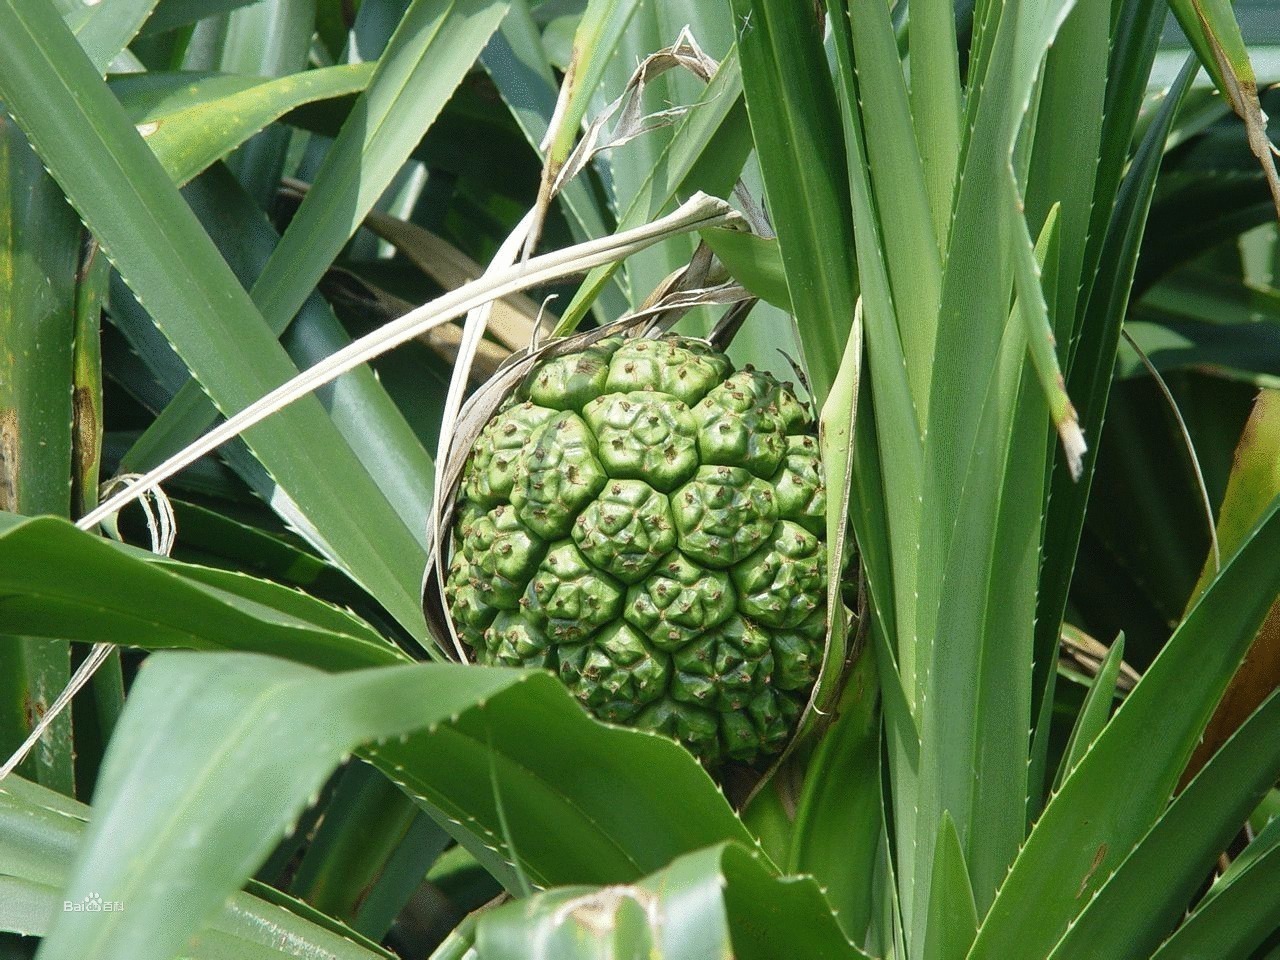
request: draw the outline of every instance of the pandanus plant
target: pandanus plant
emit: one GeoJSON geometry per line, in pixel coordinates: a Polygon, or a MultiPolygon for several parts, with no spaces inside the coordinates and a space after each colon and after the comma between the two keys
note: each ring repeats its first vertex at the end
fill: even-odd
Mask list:
{"type": "Polygon", "coordinates": [[[1260,88],[1231,8],[1220,0],[824,0],[362,0],[0,0],[0,250],[0,754],[0,956],[63,958],[864,957],[901,960],[1270,958],[1280,955],[1280,698],[1280,346],[1275,172],[1260,88]]]}

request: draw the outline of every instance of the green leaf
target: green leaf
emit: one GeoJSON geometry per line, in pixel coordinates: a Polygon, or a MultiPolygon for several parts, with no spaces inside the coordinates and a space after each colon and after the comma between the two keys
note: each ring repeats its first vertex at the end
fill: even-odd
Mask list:
{"type": "MultiPolygon", "coordinates": [[[[1082,432],[1091,442],[1080,481],[1073,480],[1064,463],[1055,464],[1043,540],[1044,561],[1037,598],[1034,693],[1039,699],[1047,688],[1075,567],[1099,444],[1094,441],[1101,435],[1122,324],[1127,309],[1132,280],[1166,138],[1195,71],[1186,68],[1168,94],[1139,145],[1121,183],[1133,119],[1136,115],[1159,28],[1153,0],[1145,0],[1126,10],[1118,23],[1110,73],[1115,76],[1116,100],[1109,100],[1103,135],[1104,155],[1099,167],[1090,243],[1097,237],[1098,251],[1087,256],[1083,276],[1090,279],[1068,364],[1068,391],[1080,412],[1082,432]]],[[[1036,738],[1044,746],[1047,736],[1036,738]]]]}
{"type": "MultiPolygon", "coordinates": [[[[1107,202],[1096,177],[1086,172],[1097,166],[1105,146],[1102,142],[1106,93],[1112,72],[1108,68],[1112,31],[1111,0],[1077,0],[1046,58],[1034,128],[1034,140],[1026,181],[1027,220],[1033,233],[1039,233],[1053,208],[1058,208],[1058,228],[1061,234],[1060,273],[1067,281],[1059,285],[1049,311],[1065,359],[1076,324],[1081,293],[1092,281],[1093,265],[1086,260],[1095,202],[1107,202]]],[[[1106,148],[1127,147],[1127,136],[1124,144],[1108,144],[1106,148]]],[[[1112,139],[1122,140],[1119,130],[1112,139]]]]}
{"type": "MultiPolygon", "coordinates": [[[[105,84],[98,79],[68,33],[43,6],[9,1],[0,6],[0,47],[9,65],[0,77],[0,93],[23,124],[41,156],[124,277],[225,413],[240,410],[297,372],[105,84]],[[81,161],[87,149],[99,159],[91,167],[81,161]]],[[[373,593],[412,633],[425,634],[419,599],[419,568],[407,559],[421,555],[421,547],[339,436],[317,400],[307,397],[246,434],[246,441],[281,489],[274,506],[373,593]],[[348,508],[353,499],[363,504],[358,516],[348,508]]]]}
{"type": "MultiPolygon", "coordinates": [[[[268,0],[192,28],[182,61],[182,68],[277,78],[302,73],[311,65],[312,39],[316,30],[317,0],[268,0]]],[[[228,158],[227,165],[262,210],[274,210],[277,193],[288,164],[293,131],[280,124],[263,131],[228,158]]]]}
{"type": "Polygon", "coordinates": [[[871,917],[874,875],[882,818],[883,788],[879,766],[881,749],[876,662],[869,650],[862,653],[847,682],[834,723],[824,731],[809,762],[796,810],[787,873],[811,875],[820,883],[847,937],[857,943],[863,942],[871,917]]]}
{"type": "Polygon", "coordinates": [[[97,505],[104,428],[103,403],[102,341],[101,330],[103,307],[108,294],[111,266],[97,244],[90,244],[82,253],[81,265],[77,273],[73,343],[72,452],[72,516],[82,516],[97,505]]]}
{"type": "MultiPolygon", "coordinates": [[[[923,554],[938,553],[935,563],[946,557],[952,509],[965,480],[983,410],[982,396],[997,362],[1013,279],[1013,252],[1026,228],[1009,198],[1017,193],[1013,164],[1014,147],[1043,59],[1074,0],[1058,0],[1041,6],[1006,11],[993,20],[994,36],[988,72],[970,82],[980,84],[980,95],[969,100],[973,121],[959,178],[935,345],[928,434],[946,440],[930,445],[929,484],[925,491],[925,516],[936,515],[942,531],[938,546],[931,545],[929,524],[925,528],[923,554]]],[[[927,566],[922,569],[922,582],[930,579],[927,566]]]]}
{"type": "Polygon", "coordinates": [[[851,485],[856,440],[859,396],[863,381],[863,323],[855,311],[854,327],[826,401],[818,412],[819,449],[823,460],[822,473],[826,489],[839,493],[828,501],[825,520],[826,541],[831,545],[826,556],[827,606],[828,628],[824,654],[812,698],[813,708],[804,712],[797,733],[798,739],[821,727],[820,717],[839,696],[853,642],[851,622],[845,617],[843,596],[847,571],[854,560],[856,547],[849,537],[850,506],[853,501],[851,485]]]}
{"type": "Polygon", "coordinates": [[[476,917],[470,914],[458,925],[431,955],[431,960],[476,960],[474,936],[476,917]]]}
{"type": "Polygon", "coordinates": [[[57,893],[56,889],[29,881],[21,880],[0,874],[0,931],[27,936],[39,935],[47,926],[46,917],[51,914],[57,893]]]}
{"type": "Polygon", "coordinates": [[[754,295],[790,313],[791,307],[785,269],[782,262],[777,240],[738,230],[717,229],[702,232],[702,237],[734,278],[754,295]]]}
{"type": "Polygon", "coordinates": [[[956,173],[960,152],[962,110],[956,28],[956,12],[953,3],[942,0],[929,0],[917,4],[908,19],[909,45],[913,67],[910,86],[911,108],[932,218],[939,251],[947,248],[956,173]]]}
{"type": "MultiPolygon", "coordinates": [[[[860,98],[863,141],[874,202],[879,216],[879,244],[885,263],[915,411],[922,423],[928,416],[933,360],[942,285],[942,251],[931,205],[935,198],[926,184],[924,161],[912,120],[911,106],[888,7],[878,0],[849,0],[847,13],[860,98]]],[[[926,145],[932,163],[949,172],[933,173],[949,183],[933,185],[940,201],[945,193],[944,215],[948,224],[952,213],[950,184],[958,158],[959,141],[945,133],[941,141],[926,145]]],[[[938,100],[939,112],[959,109],[958,96],[948,104],[946,87],[931,92],[938,100]]],[[[923,77],[946,75],[947,57],[942,57],[923,77]]],[[[920,18],[923,22],[939,15],[925,11],[920,18]]],[[[916,104],[923,98],[923,90],[916,90],[916,104]]],[[[950,120],[958,128],[958,111],[950,120]]]]}
{"type": "Polygon", "coordinates": [[[254,288],[254,299],[275,330],[283,329],[391,181],[460,82],[500,22],[507,8],[505,0],[450,0],[446,3],[415,0],[399,23],[371,79],[321,166],[311,187],[254,288]]]}
{"type": "MultiPolygon", "coordinates": [[[[457,799],[472,791],[506,807],[512,853],[539,869],[541,838],[528,832],[527,814],[580,817],[599,802],[586,798],[585,774],[618,805],[620,783],[579,751],[564,751],[563,722],[549,721],[545,707],[611,741],[616,756],[637,760],[637,750],[617,751],[623,740],[680,755],[686,770],[708,780],[681,749],[642,733],[599,730],[549,675],[456,665],[418,664],[327,675],[299,665],[255,655],[161,653],[149,658],[133,689],[104,766],[92,823],[64,896],[74,901],[94,890],[105,900],[124,900],[130,908],[113,916],[56,916],[44,948],[48,958],[71,956],[167,958],[259,865],[343,756],[363,742],[382,741],[370,754],[412,790],[416,776],[439,764],[437,791],[457,799]],[[512,769],[498,750],[535,736],[539,753],[556,753],[542,770],[526,761],[512,769]],[[581,770],[575,786],[566,766],[581,770]],[[398,740],[419,729],[422,733],[401,745],[398,740]]],[[[662,789],[681,795],[692,834],[712,822],[699,817],[683,785],[666,770],[662,789]]],[[[486,843],[502,843],[494,818],[478,804],[446,815],[476,816],[470,829],[486,828],[486,843]]],[[[747,839],[721,799],[722,838],[747,839]]],[[[566,845],[564,832],[544,828],[557,847],[566,845]]],[[[661,765],[636,764],[650,778],[661,765]]],[[[599,854],[597,843],[569,855],[599,854]]],[[[615,850],[628,849],[618,832],[615,850]]],[[[597,829],[609,829],[609,820],[596,820],[597,829]]]]}
{"type": "MultiPolygon", "coordinates": [[[[1216,552],[1210,552],[1192,596],[1192,602],[1205,589],[1216,571],[1219,551],[1233,552],[1273,499],[1280,496],[1280,392],[1264,390],[1257,398],[1235,450],[1217,525],[1216,552]]],[[[1189,766],[1190,773],[1245,721],[1246,717],[1280,686],[1280,597],[1277,597],[1269,615],[1250,648],[1246,658],[1246,666],[1236,672],[1220,705],[1210,722],[1189,766]]]]}
{"type": "Polygon", "coordinates": [[[92,915],[68,912],[56,915],[41,950],[45,957],[170,958],[251,875],[343,756],[363,741],[405,733],[437,723],[522,679],[511,672],[421,665],[326,676],[293,664],[252,655],[158,654],[149,659],[134,687],[101,772],[93,817],[63,896],[75,903],[91,893],[128,905],[125,911],[92,915]],[[156,729],[193,749],[176,752],[155,747],[156,729]],[[280,763],[286,749],[291,760],[280,763]]]}
{"type": "Polygon", "coordinates": [[[86,688],[82,689],[72,704],[73,721],[76,733],[75,762],[78,796],[91,797],[96,782],[99,765],[124,704],[125,686],[120,654],[119,650],[111,650],[103,659],[86,688]]]}
{"type": "MultiPolygon", "coordinates": [[[[6,759],[25,742],[35,725],[70,678],[70,650],[62,638],[46,639],[36,636],[7,636],[0,639],[0,751],[6,759]]],[[[71,718],[67,712],[59,717],[19,768],[23,774],[70,795],[74,789],[74,753],[71,718]]]]}
{"type": "Polygon", "coordinates": [[[737,813],[761,850],[775,863],[787,867],[792,840],[796,798],[801,780],[801,772],[795,756],[782,763],[752,795],[737,813]]]}
{"type": "MultiPolygon", "coordinates": [[[[1272,936],[1280,923],[1280,847],[1274,846],[1274,837],[1272,846],[1226,884],[1221,880],[1210,891],[1214,895],[1208,898],[1155,953],[1152,960],[1199,960],[1206,957],[1224,960],[1250,960],[1256,949],[1272,936]]],[[[1270,960],[1275,956],[1273,951],[1264,957],[1270,960]]]]}
{"type": "Polygon", "coordinates": [[[1273,788],[1251,814],[1248,824],[1255,834],[1260,836],[1274,820],[1280,819],[1280,789],[1273,788]]]}
{"type": "Polygon", "coordinates": [[[305,590],[312,596],[350,609],[368,602],[367,597],[336,568],[283,537],[231,518],[224,513],[170,496],[180,534],[172,556],[185,562],[234,570],[305,590]]]}
{"type": "Polygon", "coordinates": [[[1264,560],[1280,549],[1280,499],[1275,500],[1249,538],[1227,563],[1055,796],[1049,802],[1015,862],[979,932],[969,960],[1040,958],[1054,945],[1105,880],[1161,815],[1214,707],[1280,589],[1280,568],[1264,560]],[[1095,813],[1089,819],[1078,816],[1083,808],[1095,813]]]}
{"type": "MultiPolygon", "coordinates": [[[[1280,391],[1268,390],[1259,394],[1234,457],[1232,471],[1219,515],[1218,534],[1220,549],[1227,553],[1234,551],[1280,491],[1280,391]]],[[[1199,594],[1213,578],[1213,563],[1209,561],[1195,590],[1199,594]]]]}
{"type": "Polygon", "coordinates": [[[143,25],[139,35],[146,36],[164,32],[193,24],[202,19],[218,16],[252,4],[259,0],[159,0],[152,14],[143,25]]]}
{"type": "Polygon", "coordinates": [[[1243,960],[1247,957],[1276,960],[1275,931],[1280,924],[1280,819],[1273,818],[1232,862],[1204,896],[1191,915],[1154,955],[1159,960],[1186,960],[1220,951],[1225,960],[1243,960]]]}
{"type": "MultiPolygon", "coordinates": [[[[1179,370],[1201,370],[1271,389],[1280,388],[1280,337],[1275,326],[1260,322],[1226,325],[1168,320],[1157,322],[1129,320],[1124,327],[1157,369],[1163,373],[1179,370]]],[[[1117,379],[1132,379],[1150,375],[1135,351],[1126,344],[1120,350],[1116,373],[1117,379]]],[[[1138,315],[1151,316],[1149,312],[1139,309],[1138,315]]]]}
{"type": "Polygon", "coordinates": [[[28,513],[53,513],[68,516],[71,508],[72,456],[72,382],[76,281],[81,235],[79,222],[17,126],[6,117],[0,121],[0,340],[6,347],[0,355],[0,509],[28,513]]]}
{"type": "Polygon", "coordinates": [[[578,137],[590,105],[617,45],[639,5],[618,0],[588,0],[574,33],[572,59],[562,87],[557,110],[562,111],[563,119],[547,147],[548,168],[554,176],[568,157],[578,137]]]}
{"type": "MultiPolygon", "coordinates": [[[[1038,258],[1029,234],[1021,233],[1018,237],[1015,273],[1015,288],[1018,294],[1018,317],[1024,325],[1028,352],[1053,424],[1062,443],[1062,455],[1069,474],[1077,478],[1082,470],[1082,459],[1086,446],[1078,424],[1078,416],[1068,395],[1057,353],[1054,326],[1042,281],[1042,267],[1047,257],[1054,280],[1049,286],[1053,292],[1060,286],[1056,279],[1061,272],[1062,241],[1059,228],[1061,207],[1055,204],[1050,210],[1042,228],[1040,243],[1043,249],[1038,258]]],[[[1015,199],[1015,207],[1020,207],[1022,202],[1015,199]]]]}
{"type": "MultiPolygon", "coordinates": [[[[11,775],[0,787],[0,930],[35,936],[46,936],[54,915],[64,911],[63,886],[85,832],[89,808],[11,775]]],[[[318,926],[287,906],[266,902],[248,893],[236,892],[182,954],[195,960],[264,960],[281,957],[314,957],[318,954],[338,960],[368,960],[392,956],[331,922],[318,926]]]]}
{"type": "MultiPolygon", "coordinates": [[[[432,460],[372,368],[364,366],[345,377],[339,386],[326,387],[316,392],[334,424],[415,538],[424,545],[434,471],[432,460]]],[[[235,272],[247,285],[265,264],[278,243],[278,234],[229,171],[219,166],[208,171],[183,192],[235,272]]],[[[313,292],[281,341],[298,367],[307,368],[350,343],[350,337],[322,295],[313,292]]],[[[179,370],[162,381],[181,397],[172,401],[160,420],[171,426],[180,425],[196,436],[208,405],[202,393],[179,389],[186,379],[179,370]]],[[[144,470],[163,460],[173,435],[159,425],[145,432],[121,462],[124,470],[144,470]]],[[[268,504],[276,498],[276,485],[232,444],[224,448],[224,456],[268,504]]],[[[131,332],[134,316],[121,324],[118,305],[114,306],[117,322],[137,348],[141,337],[153,340],[144,317],[131,332]]]]}
{"type": "MultiPolygon", "coordinates": [[[[866,330],[869,390],[862,390],[854,467],[855,487],[851,515],[858,536],[872,604],[895,657],[893,701],[904,691],[909,711],[916,700],[916,579],[922,463],[921,425],[911,392],[881,238],[881,225],[875,209],[860,105],[849,20],[844,6],[832,20],[853,219],[858,238],[856,254],[866,330]]],[[[901,767],[895,773],[901,788],[894,795],[901,830],[911,831],[905,811],[915,809],[915,794],[908,786],[914,776],[901,767]]],[[[915,842],[904,833],[899,877],[911,876],[915,842]]],[[[918,733],[906,736],[918,758],[918,733]]],[[[895,764],[905,758],[891,751],[895,764]]]]}
{"type": "MultiPolygon", "coordinates": [[[[284,331],[363,219],[385,190],[451,95],[499,23],[506,9],[505,0],[451,0],[444,4],[415,0],[399,23],[372,76],[325,158],[310,190],[252,286],[252,297],[273,337],[284,331]]],[[[202,398],[194,382],[178,392],[173,413],[162,415],[148,431],[147,443],[169,454],[187,445],[214,422],[215,412],[202,398]]],[[[402,621],[418,634],[418,621],[402,621]]]]}
{"type": "MultiPolygon", "coordinates": [[[[439,857],[440,851],[452,841],[451,837],[425,813],[418,810],[404,835],[402,841],[385,861],[371,885],[362,890],[353,927],[365,935],[380,941],[391,931],[401,915],[421,889],[431,866],[439,857]]],[[[481,885],[487,894],[485,901],[498,894],[498,884],[478,866],[476,870],[483,878],[481,885]]],[[[471,909],[482,906],[478,901],[471,909]]]]}
{"type": "Polygon", "coordinates": [[[101,0],[95,4],[81,6],[68,14],[65,20],[86,54],[100,73],[104,73],[113,60],[125,49],[157,4],[158,0],[101,0]]]}
{"type": "Polygon", "coordinates": [[[1273,694],[1241,727],[1180,794],[1123,863],[1118,866],[1050,955],[1051,960],[1082,957],[1108,958],[1121,955],[1150,956],[1182,916],[1220,852],[1230,844],[1241,824],[1280,775],[1280,694],[1273,694]]]}
{"type": "Polygon", "coordinates": [[[0,621],[5,632],[41,637],[156,647],[188,647],[269,652],[333,671],[405,661],[405,656],[354,616],[294,590],[233,572],[179,563],[78,531],[69,523],[51,518],[26,519],[0,514],[0,621]]]}
{"type": "Polygon", "coordinates": [[[1197,322],[1206,326],[1239,326],[1258,323],[1263,329],[1280,321],[1280,292],[1265,283],[1268,278],[1246,281],[1237,265],[1235,272],[1194,265],[1168,274],[1144,291],[1141,300],[1135,304],[1135,313],[1145,320],[1164,322],[1175,319],[1197,322]]]}
{"type": "MultiPolygon", "coordinates": [[[[70,516],[78,465],[74,461],[74,421],[86,405],[86,395],[74,390],[77,325],[77,273],[82,236],[79,222],[18,127],[6,116],[0,119],[0,341],[4,346],[0,353],[0,510],[70,516]]],[[[0,752],[6,757],[21,744],[70,676],[69,649],[62,643],[15,638],[0,648],[0,752]]],[[[72,729],[69,714],[59,718],[22,770],[43,783],[70,793],[74,787],[72,729]]]]}
{"type": "Polygon", "coordinates": [[[345,769],[311,842],[307,846],[289,890],[320,911],[379,939],[384,936],[396,914],[421,882],[432,862],[450,838],[416,810],[411,800],[377,770],[358,761],[345,769]],[[414,860],[423,860],[410,873],[398,903],[391,905],[390,914],[375,930],[360,926],[358,918],[398,850],[403,850],[414,860]],[[434,833],[434,839],[409,835],[418,817],[422,817],[434,833]],[[412,840],[417,842],[407,851],[403,847],[412,840]]]}
{"type": "Polygon", "coordinates": [[[367,87],[375,66],[371,64],[353,64],[311,70],[275,79],[229,74],[148,72],[115,76],[110,82],[111,88],[174,182],[181,186],[274,121],[302,104],[358,93],[367,87]]]}
{"type": "Polygon", "coordinates": [[[1229,0],[1169,0],[1169,4],[1202,64],[1213,78],[1216,86],[1245,125],[1250,148],[1260,164],[1277,209],[1280,214],[1280,182],[1272,146],[1267,134],[1267,119],[1259,103],[1257,82],[1245,43],[1229,0]]]}
{"type": "Polygon", "coordinates": [[[1054,792],[1060,790],[1066,778],[1093,744],[1110,718],[1116,695],[1116,683],[1124,653],[1124,634],[1120,633],[1109,649],[1091,685],[1077,717],[1054,782],[1054,792]]]}
{"type": "MultiPolygon", "coordinates": [[[[504,849],[499,800],[525,870],[539,883],[627,882],[683,853],[723,839],[750,839],[706,774],[684,750],[662,737],[607,728],[591,720],[557,683],[513,690],[503,711],[479,711],[437,735],[378,745],[369,758],[432,812],[478,833],[496,850],[504,849]],[[502,789],[495,797],[492,781],[495,769],[502,789]]],[[[179,646],[272,653],[334,672],[403,661],[403,656],[382,641],[365,639],[368,629],[348,615],[294,591],[236,574],[169,561],[87,535],[55,519],[19,520],[0,518],[0,617],[7,628],[35,634],[158,648],[179,646]]],[[[509,877],[504,858],[480,847],[486,865],[509,877]]]]}
{"type": "Polygon", "coordinates": [[[705,771],[680,747],[663,737],[605,726],[590,719],[558,682],[541,675],[507,693],[502,709],[476,710],[433,737],[415,736],[405,744],[390,742],[367,749],[368,758],[412,795],[511,891],[523,887],[510,864],[517,861],[529,882],[544,887],[575,883],[626,883],[663,866],[677,856],[726,839],[749,843],[749,836],[705,771]]]}
{"type": "Polygon", "coordinates": [[[811,7],[782,0],[733,0],[733,12],[740,26],[738,40],[747,106],[772,220],[777,234],[806,367],[817,406],[821,406],[834,380],[852,324],[856,292],[852,259],[853,241],[847,173],[838,123],[840,114],[822,46],[821,33],[811,7]]]}
{"type": "MultiPolygon", "coordinates": [[[[459,844],[442,854],[427,873],[426,880],[444,895],[459,915],[472,914],[501,894],[502,889],[497,882],[465,847],[459,844]]],[[[467,926],[465,920],[461,927],[467,926]]]]}
{"type": "MultiPolygon", "coordinates": [[[[938,603],[927,671],[920,682],[921,776],[917,835],[932,838],[942,811],[950,810],[964,851],[979,916],[986,911],[1025,834],[1033,700],[1032,679],[1035,604],[1047,469],[1045,449],[1049,412],[1027,356],[1032,337],[1048,336],[1044,297],[1057,289],[1059,242],[1056,215],[1049,218],[1034,249],[1014,202],[1005,213],[1015,219],[1011,236],[1027,263],[1018,268],[1017,297],[983,401],[974,447],[956,505],[933,507],[955,516],[941,584],[922,590],[921,604],[938,603]]],[[[927,874],[932,845],[923,849],[917,882],[927,874]]],[[[917,941],[926,934],[920,913],[912,913],[917,941]]],[[[922,550],[939,547],[937,541],[924,540],[922,550]]]]}
{"type": "Polygon", "coordinates": [[[474,954],[478,960],[538,960],[643,956],[665,960],[703,960],[714,957],[733,957],[750,960],[798,955],[819,960],[866,957],[844,939],[813,880],[777,879],[749,852],[735,845],[723,845],[685,855],[658,873],[625,887],[556,889],[481,915],[475,929],[474,954]]]}
{"type": "Polygon", "coordinates": [[[978,917],[961,842],[949,813],[944,812],[937,834],[937,843],[933,860],[932,883],[929,902],[929,917],[922,954],[923,960],[963,960],[972,944],[978,928],[978,917]]]}

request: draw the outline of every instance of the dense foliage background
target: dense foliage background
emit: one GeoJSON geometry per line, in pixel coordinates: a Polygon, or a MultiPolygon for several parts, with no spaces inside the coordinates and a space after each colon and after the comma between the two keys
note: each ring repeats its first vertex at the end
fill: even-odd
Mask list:
{"type": "Polygon", "coordinates": [[[1280,958],[1280,606],[1280,233],[1262,113],[1280,111],[1280,20],[1269,3],[1219,0],[828,0],[0,0],[0,594],[0,760],[17,750],[51,708],[57,719],[0,788],[0,958],[663,956],[981,958],[1280,958]],[[784,761],[718,783],[673,741],[592,721],[549,674],[455,665],[422,603],[433,510],[461,395],[531,343],[656,305],[660,322],[696,336],[741,319],[730,355],[791,379],[798,364],[823,423],[835,611],[819,693],[784,761]],[[182,454],[209,429],[353,342],[372,343],[370,358],[209,449],[182,454]],[[164,491],[107,518],[96,507],[141,473],[164,491]],[[531,209],[546,215],[534,232],[542,275],[519,273],[531,209]],[[622,234],[587,273],[585,241],[622,234]],[[54,704],[75,673],[92,677],[65,711],[54,704]],[[414,307],[477,297],[438,316],[414,307]]]}

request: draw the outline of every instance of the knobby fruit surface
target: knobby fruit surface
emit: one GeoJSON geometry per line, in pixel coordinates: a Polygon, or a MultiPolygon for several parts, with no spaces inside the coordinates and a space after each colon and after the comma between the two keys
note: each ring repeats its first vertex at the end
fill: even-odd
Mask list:
{"type": "Polygon", "coordinates": [[[670,734],[710,766],[726,759],[754,764],[782,751],[816,680],[826,633],[825,491],[812,417],[787,384],[751,367],[735,372],[727,357],[701,341],[667,335],[660,339],[610,339],[540,364],[481,431],[463,472],[445,595],[455,627],[481,664],[550,668],[598,718],[670,734]]]}

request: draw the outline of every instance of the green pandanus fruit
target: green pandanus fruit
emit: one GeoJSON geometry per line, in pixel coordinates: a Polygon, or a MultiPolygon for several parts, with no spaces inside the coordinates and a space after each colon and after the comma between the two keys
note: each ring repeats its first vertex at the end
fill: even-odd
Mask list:
{"type": "Polygon", "coordinates": [[[659,339],[608,339],[537,365],[481,431],[461,476],[445,600],[457,630],[479,663],[549,668],[600,719],[662,732],[680,741],[709,766],[724,759],[756,764],[780,753],[792,734],[821,665],[826,628],[825,496],[817,439],[811,417],[789,387],[757,369],[734,370],[727,357],[701,341],[667,335],[659,339]]]}

